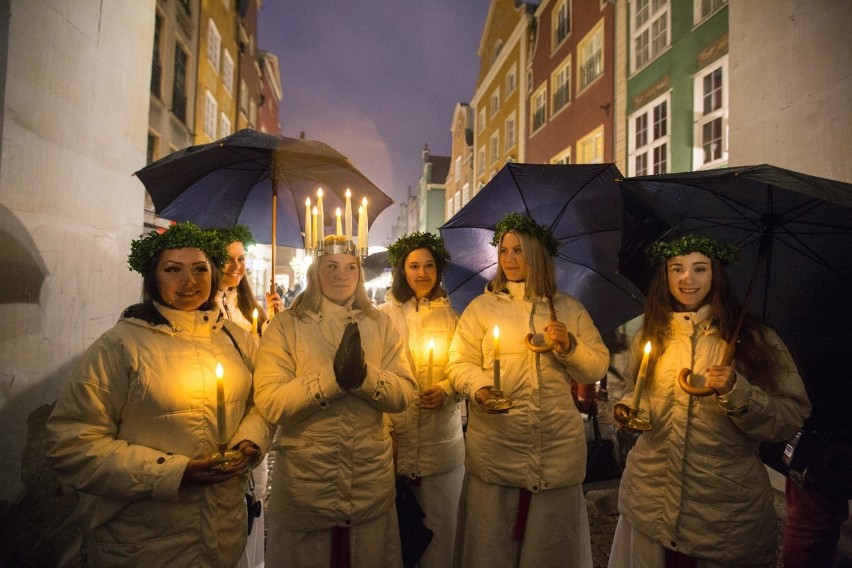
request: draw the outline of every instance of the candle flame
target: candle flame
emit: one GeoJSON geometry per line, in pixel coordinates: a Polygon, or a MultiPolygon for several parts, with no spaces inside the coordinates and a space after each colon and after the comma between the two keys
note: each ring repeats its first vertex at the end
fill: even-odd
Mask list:
{"type": "Polygon", "coordinates": [[[362,204],[366,209],[367,203],[367,199],[365,196],[362,200],[362,204]]]}
{"type": "Polygon", "coordinates": [[[341,214],[341,210],[338,206],[338,208],[336,208],[336,216],[339,217],[340,217],[342,213],[341,214]]]}
{"type": "Polygon", "coordinates": [[[493,334],[495,339],[499,338],[499,328],[496,324],[494,327],[493,334]]]}
{"type": "Polygon", "coordinates": [[[648,341],[645,346],[644,348],[644,352],[645,354],[649,354],[651,351],[651,345],[652,347],[651,341],[648,341]]]}
{"type": "Polygon", "coordinates": [[[349,198],[351,197],[351,192],[349,188],[347,188],[345,194],[346,197],[349,198]]]}
{"type": "Polygon", "coordinates": [[[307,207],[310,207],[311,205],[311,201],[310,197],[307,197],[305,203],[307,207]]]}
{"type": "Polygon", "coordinates": [[[257,319],[258,315],[258,311],[256,307],[254,310],[253,308],[253,312],[252,314],[254,319],[257,319]]]}
{"type": "Polygon", "coordinates": [[[434,350],[435,346],[435,340],[433,339],[431,339],[429,343],[429,350],[432,351],[434,350]]]}
{"type": "Polygon", "coordinates": [[[312,214],[315,215],[317,215],[318,211],[317,206],[314,206],[312,210],[312,214]]]}
{"type": "Polygon", "coordinates": [[[318,188],[317,193],[317,195],[320,199],[323,195],[323,191],[322,188],[318,188]]]}
{"type": "Polygon", "coordinates": [[[217,362],[217,366],[215,372],[218,379],[221,379],[223,376],[223,368],[221,364],[217,362]]]}

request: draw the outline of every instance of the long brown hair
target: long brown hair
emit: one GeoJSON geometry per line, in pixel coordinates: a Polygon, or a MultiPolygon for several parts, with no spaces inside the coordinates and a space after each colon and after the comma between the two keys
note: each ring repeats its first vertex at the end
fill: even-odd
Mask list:
{"type": "MultiPolygon", "coordinates": [[[[780,365],[779,353],[768,344],[766,335],[769,328],[752,316],[747,314],[740,330],[735,358],[735,366],[748,376],[750,382],[771,390],[776,386],[775,375],[780,365]]],[[[668,276],[668,260],[656,265],[644,306],[644,316],[641,345],[649,339],[652,343],[652,355],[649,361],[649,373],[671,336],[670,321],[672,312],[683,309],[669,291],[668,276]]],[[[716,258],[711,258],[711,288],[702,305],[710,305],[714,325],[718,327],[720,337],[729,343],[734,333],[742,307],[732,292],[724,263],[716,258]]]]}
{"type": "Polygon", "coordinates": [[[500,237],[500,244],[497,248],[497,270],[495,275],[488,286],[489,290],[496,292],[504,290],[508,280],[500,265],[500,247],[506,234],[515,234],[519,240],[527,270],[525,282],[525,299],[545,296],[552,297],[557,291],[555,276],[555,271],[552,258],[543,244],[536,238],[530,235],[513,230],[509,230],[500,237]]]}

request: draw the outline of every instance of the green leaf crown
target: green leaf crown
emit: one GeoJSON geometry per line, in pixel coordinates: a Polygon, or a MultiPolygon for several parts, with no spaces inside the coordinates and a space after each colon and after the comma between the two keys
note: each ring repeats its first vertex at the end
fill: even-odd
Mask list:
{"type": "Polygon", "coordinates": [[[654,243],[645,250],[645,254],[652,265],[663,262],[672,257],[698,252],[710,258],[716,258],[728,265],[737,260],[739,253],[739,248],[731,243],[718,241],[708,237],[694,234],[688,234],[672,241],[662,241],[654,243]]]}
{"type": "Polygon", "coordinates": [[[212,231],[206,231],[189,222],[183,222],[171,226],[163,232],[151,231],[148,235],[132,241],[128,262],[129,269],[145,274],[154,258],[163,250],[185,248],[190,247],[199,249],[206,253],[218,268],[222,268],[229,257],[225,245],[212,231]]]}
{"type": "Polygon", "coordinates": [[[551,229],[545,226],[537,224],[533,219],[526,215],[515,212],[507,214],[496,226],[494,236],[491,242],[492,246],[498,246],[503,235],[509,231],[514,231],[532,236],[541,242],[551,256],[555,256],[558,253],[559,243],[553,235],[551,229]]]}
{"type": "Polygon", "coordinates": [[[234,242],[242,242],[246,248],[257,243],[249,228],[244,225],[237,225],[233,227],[218,227],[209,230],[213,233],[221,240],[226,247],[234,242]]]}
{"type": "Polygon", "coordinates": [[[429,249],[437,260],[442,260],[446,264],[450,259],[450,255],[445,246],[444,240],[440,237],[428,232],[415,232],[413,233],[404,235],[388,247],[388,261],[391,267],[395,267],[409,251],[421,248],[425,248],[429,249]]]}

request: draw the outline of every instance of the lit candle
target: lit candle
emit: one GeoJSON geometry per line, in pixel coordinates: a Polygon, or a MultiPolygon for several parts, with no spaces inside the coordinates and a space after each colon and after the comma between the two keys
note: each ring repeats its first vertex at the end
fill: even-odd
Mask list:
{"type": "Polygon", "coordinates": [[[427,374],[425,386],[425,390],[431,388],[433,380],[433,359],[435,344],[435,340],[431,339],[429,343],[427,370],[427,374]]]}
{"type": "Polygon", "coordinates": [[[313,238],[312,231],[311,202],[310,197],[307,197],[305,203],[306,208],[305,213],[305,221],[304,225],[305,241],[305,249],[309,251],[312,247],[313,249],[312,236],[313,238]]]}
{"type": "Polygon", "coordinates": [[[651,350],[651,343],[649,340],[644,347],[644,354],[642,359],[637,377],[633,395],[633,401],[631,409],[635,411],[639,409],[639,401],[643,389],[646,376],[650,352],[651,350]]]}
{"type": "Polygon", "coordinates": [[[321,242],[324,238],[324,221],[323,196],[323,191],[320,187],[317,191],[317,207],[318,215],[317,220],[318,226],[317,233],[319,241],[314,242],[321,242]]]}
{"type": "Polygon", "coordinates": [[[338,207],[335,212],[336,216],[336,230],[335,234],[338,235],[343,235],[343,233],[341,221],[341,209],[338,207]]]}
{"type": "Polygon", "coordinates": [[[499,327],[495,324],[493,331],[493,358],[494,376],[493,381],[495,390],[501,390],[500,379],[500,362],[499,339],[499,327]]]}
{"type": "Polygon", "coordinates": [[[315,205],[312,210],[312,219],[313,217],[312,226],[312,248],[318,244],[318,210],[315,205]]]}
{"type": "Polygon", "coordinates": [[[353,224],[352,213],[351,196],[351,192],[349,188],[347,188],[345,194],[346,199],[345,204],[344,218],[345,226],[345,235],[347,240],[352,240],[353,234],[353,224]]]}
{"type": "Polygon", "coordinates": [[[256,307],[253,311],[252,315],[253,319],[252,324],[252,328],[251,332],[255,337],[258,333],[258,311],[256,307]]]}
{"type": "Polygon", "coordinates": [[[358,245],[359,251],[363,251],[366,247],[366,232],[364,220],[365,220],[364,213],[364,208],[361,204],[358,211],[358,245]]]}
{"type": "Polygon", "coordinates": [[[217,363],[216,371],[217,381],[217,431],[218,445],[222,451],[227,445],[226,413],[223,378],[223,368],[221,363],[217,363]]]}
{"type": "MultiPolygon", "coordinates": [[[[365,196],[362,201],[363,213],[363,246],[362,248],[366,250],[368,247],[368,212],[367,199],[365,196]]],[[[359,232],[360,230],[360,221],[359,223],[359,232]]]]}

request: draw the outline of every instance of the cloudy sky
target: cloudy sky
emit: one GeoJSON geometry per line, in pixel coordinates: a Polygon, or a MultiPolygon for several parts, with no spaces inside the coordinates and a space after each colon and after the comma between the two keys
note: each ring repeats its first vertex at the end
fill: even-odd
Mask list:
{"type": "MultiPolygon", "coordinates": [[[[471,101],[479,69],[478,48],[490,0],[264,0],[259,16],[258,46],[279,56],[284,96],[279,109],[283,136],[298,137],[303,130],[308,138],[324,141],[343,153],[372,181],[397,202],[404,200],[408,186],[416,187],[420,173],[422,147],[427,143],[433,155],[449,155],[451,150],[450,125],[455,104],[471,101]]],[[[392,206],[377,218],[371,231],[370,246],[383,244],[398,214],[398,207],[392,206]]]]}

